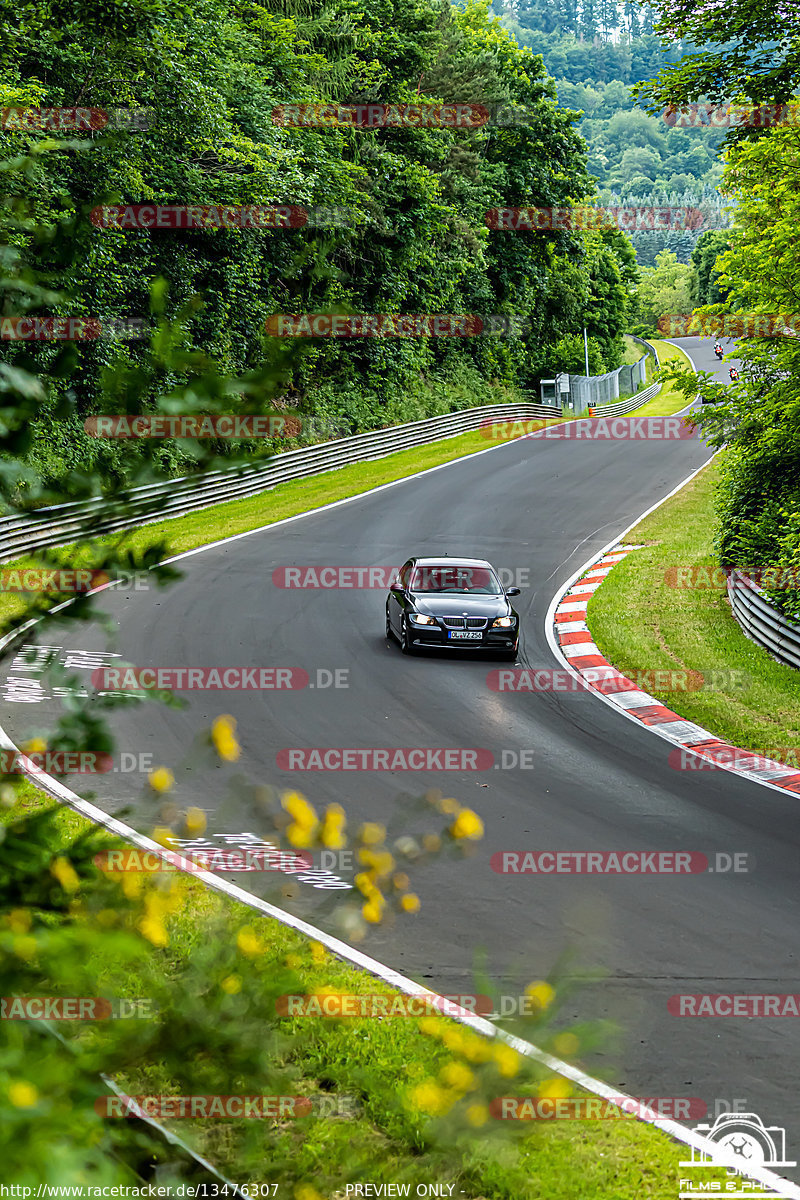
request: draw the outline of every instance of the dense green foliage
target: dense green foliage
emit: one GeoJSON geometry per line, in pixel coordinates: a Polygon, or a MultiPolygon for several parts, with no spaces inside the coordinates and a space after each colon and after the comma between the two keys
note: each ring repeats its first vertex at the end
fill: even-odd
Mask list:
{"type": "MultiPolygon", "coordinates": [[[[746,322],[756,314],[783,315],[786,324],[767,337],[749,337],[738,344],[744,366],[739,384],[710,386],[709,390],[722,402],[703,414],[703,423],[717,445],[725,445],[718,496],[718,546],[722,562],[745,569],[776,566],[797,572],[800,565],[800,322],[797,303],[798,285],[797,227],[800,220],[797,167],[800,132],[791,126],[773,129],[756,140],[742,140],[730,150],[725,182],[726,191],[738,202],[736,223],[727,233],[731,249],[725,251],[721,238],[699,247],[697,281],[707,280],[705,312],[736,314],[746,322]],[[713,270],[708,269],[719,250],[722,254],[713,270]],[[726,296],[722,303],[714,296],[715,290],[726,296]]],[[[773,591],[772,599],[785,614],[798,617],[797,588],[773,591]]]]}
{"type": "MultiPolygon", "coordinates": [[[[159,0],[116,6],[90,0],[76,9],[52,4],[46,12],[3,4],[8,30],[0,77],[0,105],[142,106],[151,111],[149,129],[75,137],[86,151],[50,149],[14,188],[38,221],[66,232],[55,251],[48,235],[36,243],[21,230],[21,264],[45,273],[66,296],[59,306],[20,304],[18,290],[3,312],[59,312],[82,316],[147,318],[152,281],[165,279],[164,316],[181,319],[186,355],[201,351],[223,376],[258,369],[271,354],[262,337],[265,317],[282,312],[498,313],[523,315],[530,323],[525,337],[315,339],[289,368],[277,406],[297,407],[347,432],[507,397],[508,389],[530,389],[547,369],[553,345],[588,324],[609,368],[618,364],[625,319],[624,302],[606,310],[597,298],[615,291],[630,252],[616,235],[509,236],[486,229],[484,211],[503,205],[563,205],[592,195],[581,140],[536,57],[518,46],[478,2],[456,11],[442,0],[331,2],[313,12],[300,0],[237,4],[215,0],[178,8],[159,0]],[[532,113],[525,125],[421,129],[293,128],[272,123],[277,104],[317,100],[347,103],[513,101],[532,113]],[[159,230],[95,228],[88,214],[97,204],[145,202],[172,204],[284,204],[345,209],[346,224],[332,228],[159,230]]],[[[142,344],[125,343],[126,379],[104,380],[120,347],[100,340],[77,345],[77,373],[50,393],[69,393],[74,415],[61,423],[58,451],[48,421],[34,422],[30,463],[49,479],[64,466],[103,460],[121,470],[133,451],[90,440],[80,426],[102,401],[108,411],[148,411],[178,380],[174,372],[145,370],[142,344]]],[[[0,132],[0,152],[7,159],[44,139],[9,128],[0,132]]],[[[160,456],[169,470],[191,469],[191,448],[166,442],[160,456]]],[[[31,346],[10,343],[1,356],[11,363],[31,355],[31,346]]],[[[51,363],[57,353],[52,344],[32,349],[36,362],[51,363]]]]}
{"type": "Polygon", "coordinates": [[[549,73],[574,83],[592,80],[602,84],[614,81],[630,84],[651,78],[668,62],[674,64],[680,59],[680,43],[666,48],[653,29],[653,10],[649,5],[609,0],[579,4],[576,0],[515,0],[514,4],[495,0],[495,8],[520,43],[543,55],[549,73]]]}
{"type": "Polygon", "coordinates": [[[726,299],[727,289],[720,281],[720,270],[716,264],[720,255],[730,248],[730,236],[727,230],[715,229],[702,234],[698,240],[691,256],[691,263],[693,267],[691,300],[693,307],[719,304],[726,299]]]}
{"type": "MultiPolygon", "coordinates": [[[[597,179],[603,203],[689,207],[714,206],[716,221],[704,228],[716,228],[729,223],[720,211],[718,187],[722,169],[716,154],[723,132],[707,127],[682,128],[669,124],[660,112],[648,113],[637,107],[631,85],[650,79],[666,66],[677,62],[689,45],[673,40],[667,44],[653,32],[653,11],[650,7],[605,0],[601,3],[555,5],[549,0],[500,4],[496,5],[505,25],[521,43],[542,55],[548,73],[555,77],[560,105],[584,113],[579,129],[589,148],[588,168],[597,179]]],[[[630,232],[641,265],[652,265],[659,250],[671,249],[682,263],[688,263],[699,233],[694,227],[630,232]]]]}

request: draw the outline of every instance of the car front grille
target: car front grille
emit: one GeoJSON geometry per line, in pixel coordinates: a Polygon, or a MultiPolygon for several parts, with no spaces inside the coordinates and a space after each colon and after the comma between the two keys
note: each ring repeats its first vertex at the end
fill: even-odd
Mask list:
{"type": "Polygon", "coordinates": [[[443,617],[442,620],[446,628],[453,629],[470,629],[474,630],[486,628],[488,622],[487,618],[469,617],[443,617]]]}

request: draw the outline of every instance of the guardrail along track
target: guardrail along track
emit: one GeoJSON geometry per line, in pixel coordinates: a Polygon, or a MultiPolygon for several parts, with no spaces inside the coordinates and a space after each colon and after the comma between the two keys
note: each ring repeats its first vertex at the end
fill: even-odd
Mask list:
{"type": "MultiPolygon", "coordinates": [[[[340,439],[276,455],[259,465],[247,465],[170,480],[132,489],[113,501],[98,498],[40,509],[34,513],[0,517],[0,563],[42,548],[66,544],[88,533],[94,536],[186,514],[228,500],[256,495],[285,482],[314,475],[475,430],[487,422],[518,421],[561,417],[561,410],[552,406],[530,403],[483,406],[340,439]]],[[[656,384],[623,402],[594,409],[597,416],[615,416],[631,411],[653,395],[660,385],[656,384]]]]}
{"type": "Polygon", "coordinates": [[[782,663],[800,669],[800,626],[789,623],[786,618],[769,604],[762,589],[742,572],[735,570],[729,574],[726,586],[733,614],[746,635],[782,663]]]}

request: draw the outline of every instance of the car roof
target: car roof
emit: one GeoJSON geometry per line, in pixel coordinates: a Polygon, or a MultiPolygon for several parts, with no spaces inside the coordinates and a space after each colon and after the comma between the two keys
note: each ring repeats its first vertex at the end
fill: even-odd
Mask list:
{"type": "Polygon", "coordinates": [[[440,557],[417,557],[413,559],[415,565],[421,565],[425,566],[429,565],[446,566],[478,566],[493,569],[490,563],[486,560],[482,559],[442,556],[440,557]]]}

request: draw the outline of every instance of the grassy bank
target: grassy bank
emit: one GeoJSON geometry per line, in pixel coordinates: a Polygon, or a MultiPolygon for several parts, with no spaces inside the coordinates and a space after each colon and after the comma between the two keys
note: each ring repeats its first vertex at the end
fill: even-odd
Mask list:
{"type": "Polygon", "coordinates": [[[753,749],[800,747],[800,673],[778,663],[745,636],[731,614],[725,590],[712,576],[717,563],[712,544],[714,527],[713,494],[716,464],[712,463],[681,491],[633,529],[625,540],[645,545],[616,566],[591,599],[588,609],[588,623],[598,646],[611,663],[624,672],[659,669],[700,671],[707,683],[698,691],[653,692],[671,708],[737,746],[753,749]],[[709,586],[676,587],[675,569],[682,567],[708,568],[709,586]]]}

